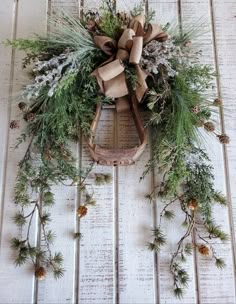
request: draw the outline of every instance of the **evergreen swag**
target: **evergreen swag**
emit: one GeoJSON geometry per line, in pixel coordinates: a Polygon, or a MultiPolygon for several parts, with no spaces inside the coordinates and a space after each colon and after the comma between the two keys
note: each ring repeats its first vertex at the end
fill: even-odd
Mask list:
{"type": "MultiPolygon", "coordinates": [[[[26,86],[23,92],[23,101],[19,101],[19,107],[27,124],[25,130],[18,140],[17,146],[29,138],[29,144],[24,157],[20,162],[15,187],[15,203],[20,207],[14,218],[14,222],[20,227],[20,237],[12,239],[12,247],[18,252],[14,264],[21,265],[31,260],[35,268],[35,276],[39,279],[43,279],[47,271],[51,269],[57,279],[64,274],[62,253],[52,253],[51,248],[55,235],[48,227],[51,217],[48,210],[55,203],[51,185],[60,184],[76,185],[83,195],[84,201],[77,211],[79,217],[86,216],[89,206],[96,204],[85,180],[91,175],[93,162],[89,168],[78,170],[69,145],[70,141],[78,141],[81,133],[86,136],[90,133],[90,125],[94,116],[96,104],[112,103],[112,99],[98,94],[98,86],[95,78],[90,75],[96,67],[108,58],[94,43],[92,34],[105,35],[117,39],[129,23],[132,17],[142,13],[142,6],[137,6],[130,14],[123,12],[115,13],[115,7],[111,1],[106,1],[100,11],[86,11],[80,19],[65,15],[52,20],[51,30],[46,38],[38,36],[33,39],[18,39],[7,43],[17,49],[26,51],[27,55],[23,62],[24,69],[30,65],[33,78],[32,83],[26,86]],[[40,221],[42,240],[41,244],[36,246],[30,242],[31,225],[36,213],[40,221]]],[[[212,111],[221,105],[221,100],[216,99],[212,103],[206,93],[210,89],[214,74],[210,66],[199,64],[200,52],[194,51],[191,41],[199,29],[188,28],[187,32],[179,31],[168,25],[163,29],[170,33],[166,41],[151,41],[144,47],[140,65],[150,76],[147,81],[149,90],[143,98],[142,105],[151,114],[147,126],[152,131],[153,156],[148,163],[141,179],[151,170],[157,170],[163,180],[146,198],[153,203],[157,196],[161,197],[164,205],[161,211],[158,226],[153,228],[153,240],[149,245],[150,250],[159,251],[167,240],[163,232],[163,219],[171,220],[175,215],[171,208],[176,203],[185,216],[183,224],[185,232],[179,241],[170,261],[170,271],[173,276],[174,294],[181,298],[189,280],[189,276],[183,265],[187,256],[191,254],[193,249],[205,256],[213,256],[217,267],[221,268],[225,266],[223,259],[218,256],[210,241],[217,238],[224,242],[228,237],[215,222],[212,216],[212,208],[215,202],[225,206],[226,200],[223,195],[215,190],[213,185],[214,177],[208,156],[200,146],[201,128],[215,135],[223,145],[230,141],[227,135],[217,133],[211,118],[212,111]],[[193,232],[196,236],[193,242],[191,238],[193,232]]],[[[127,63],[126,70],[126,80],[133,88],[137,83],[137,78],[133,68],[127,63]]],[[[110,182],[111,176],[104,174],[93,174],[96,185],[110,182]]],[[[17,122],[13,120],[9,126],[13,129],[18,127],[17,122]]],[[[74,238],[81,238],[81,233],[76,231],[74,238]]],[[[153,15],[152,11],[146,18],[149,22],[153,15]]]]}

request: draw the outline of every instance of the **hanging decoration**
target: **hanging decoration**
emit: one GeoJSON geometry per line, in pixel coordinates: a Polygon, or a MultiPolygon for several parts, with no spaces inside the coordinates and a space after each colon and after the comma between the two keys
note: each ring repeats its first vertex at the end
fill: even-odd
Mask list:
{"type": "MultiPolygon", "coordinates": [[[[19,165],[15,188],[14,200],[19,209],[13,219],[20,228],[20,234],[12,239],[12,246],[17,252],[15,263],[18,266],[31,261],[34,266],[36,279],[43,280],[51,269],[57,279],[64,274],[62,253],[53,253],[51,248],[55,235],[49,228],[49,223],[53,216],[49,211],[55,202],[52,185],[76,186],[82,197],[82,201],[76,212],[80,220],[89,213],[90,206],[95,205],[94,190],[91,184],[91,178],[96,186],[111,182],[111,175],[92,172],[94,163],[102,165],[132,165],[141,157],[147,142],[147,131],[151,134],[152,157],[145,166],[141,181],[151,169],[159,175],[160,183],[145,198],[155,205],[158,196],[160,214],[157,226],[152,228],[153,238],[149,245],[149,249],[157,252],[169,241],[164,233],[166,220],[171,220],[175,215],[173,209],[183,214],[183,222],[180,230],[184,230],[170,261],[170,271],[173,277],[173,289],[177,298],[182,296],[190,278],[184,266],[187,256],[196,250],[203,256],[211,256],[219,269],[225,266],[223,259],[218,256],[212,242],[216,238],[222,241],[227,240],[227,236],[213,219],[212,208],[215,203],[226,205],[226,198],[214,188],[213,170],[202,139],[215,140],[211,135],[215,135],[221,144],[228,144],[229,136],[218,131],[210,116],[222,106],[222,100],[211,96],[211,90],[215,75],[211,67],[200,63],[201,52],[194,49],[194,38],[201,34],[201,24],[189,26],[187,30],[173,25],[160,26],[152,22],[153,11],[145,16],[142,6],[136,6],[132,12],[116,12],[112,1],[106,1],[99,11],[84,11],[80,19],[64,14],[51,19],[50,30],[47,37],[37,36],[33,39],[19,39],[7,42],[14,48],[26,51],[27,55],[23,61],[23,67],[31,72],[32,80],[30,84],[26,85],[20,97],[19,108],[26,123],[25,129],[18,139],[17,148],[20,144],[27,145],[26,152],[19,165]],[[97,127],[104,105],[114,105],[117,112],[131,111],[141,145],[127,149],[112,148],[108,149],[96,144],[95,137],[97,127]],[[91,165],[87,168],[78,168],[78,163],[71,147],[72,142],[81,142],[83,136],[91,154],[91,165]],[[31,235],[31,226],[37,217],[41,228],[41,242],[35,245],[31,235]],[[147,124],[143,125],[140,109],[149,113],[147,124]]],[[[11,121],[10,126],[12,130],[19,127],[19,121],[11,121]]],[[[82,232],[76,231],[73,237],[80,238],[82,232]]]]}

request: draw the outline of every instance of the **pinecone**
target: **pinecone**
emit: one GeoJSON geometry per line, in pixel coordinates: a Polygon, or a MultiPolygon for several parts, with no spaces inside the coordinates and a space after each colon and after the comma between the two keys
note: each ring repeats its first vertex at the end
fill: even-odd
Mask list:
{"type": "Polygon", "coordinates": [[[187,41],[184,45],[186,47],[191,47],[192,46],[192,42],[191,41],[187,41]]]}
{"type": "Polygon", "coordinates": [[[205,124],[204,122],[204,127],[206,131],[210,132],[214,132],[215,130],[215,125],[211,122],[206,122],[205,124]]]}
{"type": "Polygon", "coordinates": [[[229,136],[225,134],[220,134],[222,135],[217,135],[217,136],[219,139],[220,143],[225,144],[229,144],[230,140],[229,136]]]}
{"type": "Polygon", "coordinates": [[[24,118],[26,118],[24,119],[28,122],[29,121],[34,121],[34,120],[36,116],[34,113],[27,113],[24,118]]]}
{"type": "Polygon", "coordinates": [[[18,121],[14,120],[13,119],[10,123],[10,129],[18,129],[20,127],[18,121]]]}
{"type": "Polygon", "coordinates": [[[89,31],[95,31],[96,29],[96,22],[94,20],[90,20],[86,23],[85,28],[89,31]]]}
{"type": "Polygon", "coordinates": [[[195,106],[191,108],[191,112],[193,113],[197,113],[195,114],[199,113],[200,110],[198,106],[195,106]]]}
{"type": "Polygon", "coordinates": [[[35,270],[35,276],[38,280],[42,280],[44,279],[46,275],[46,271],[44,267],[41,266],[39,267],[35,270]]]}
{"type": "Polygon", "coordinates": [[[216,98],[213,103],[213,105],[217,106],[221,106],[223,102],[222,103],[222,99],[218,98],[216,98]]]}
{"type": "Polygon", "coordinates": [[[200,253],[205,256],[209,256],[210,252],[210,250],[208,246],[201,244],[203,245],[199,245],[198,248],[199,253],[200,253]]]}
{"type": "Polygon", "coordinates": [[[86,206],[80,206],[77,210],[77,214],[79,217],[83,217],[86,216],[88,209],[86,206]]]}
{"type": "Polygon", "coordinates": [[[118,12],[116,15],[120,21],[124,24],[128,25],[130,21],[130,19],[128,15],[124,12],[118,12]]]}
{"type": "Polygon", "coordinates": [[[24,111],[26,108],[26,103],[24,102],[19,102],[18,106],[21,111],[24,111]]]}
{"type": "Polygon", "coordinates": [[[197,200],[193,198],[194,199],[191,199],[188,203],[188,207],[189,209],[194,211],[195,210],[197,209],[198,205],[198,201],[197,200]]]}

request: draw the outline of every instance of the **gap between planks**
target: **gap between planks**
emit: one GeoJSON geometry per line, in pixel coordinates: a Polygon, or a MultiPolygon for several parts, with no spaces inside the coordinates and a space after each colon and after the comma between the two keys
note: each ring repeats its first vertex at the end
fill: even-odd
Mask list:
{"type": "MultiPolygon", "coordinates": [[[[113,291],[114,292],[113,297],[113,303],[115,304],[119,304],[120,301],[119,296],[119,169],[116,165],[113,169],[113,175],[114,179],[113,184],[114,197],[113,206],[113,278],[114,282],[113,291]]],[[[116,110],[114,110],[114,116],[113,114],[114,123],[113,132],[114,144],[114,148],[118,148],[118,115],[116,110]]]]}

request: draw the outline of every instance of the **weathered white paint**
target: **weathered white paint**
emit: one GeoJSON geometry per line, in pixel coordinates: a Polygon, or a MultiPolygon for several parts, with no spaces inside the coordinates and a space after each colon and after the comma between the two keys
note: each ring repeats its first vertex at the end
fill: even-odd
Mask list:
{"type": "MultiPolygon", "coordinates": [[[[15,104],[8,108],[8,100],[10,79],[13,79],[13,93],[18,92],[22,83],[26,83],[27,79],[21,70],[21,62],[22,55],[18,52],[12,56],[11,51],[0,46],[1,55],[0,62],[1,73],[0,78],[0,125],[1,129],[0,144],[0,184],[2,203],[0,212],[2,216],[0,270],[0,303],[86,303],[90,304],[115,303],[127,304],[140,303],[150,304],[155,303],[200,303],[204,304],[235,303],[235,283],[234,270],[235,238],[222,245],[217,246],[219,254],[225,258],[228,267],[222,271],[217,270],[210,260],[204,259],[196,254],[189,258],[187,265],[192,278],[183,300],[179,301],[172,296],[172,279],[169,273],[168,265],[181,229],[176,230],[176,223],[182,220],[179,215],[165,227],[169,240],[169,245],[157,256],[146,250],[146,243],[150,237],[150,228],[158,222],[158,214],[162,203],[158,200],[153,207],[146,202],[144,196],[151,191],[158,181],[158,177],[149,175],[145,180],[139,183],[139,178],[149,157],[150,152],[149,147],[135,166],[124,168],[95,167],[90,175],[89,184],[93,182],[94,174],[99,172],[110,173],[114,181],[108,186],[95,186],[97,206],[90,208],[88,216],[78,221],[74,211],[83,201],[77,189],[70,187],[55,187],[57,205],[52,209],[53,216],[52,229],[58,231],[54,250],[64,253],[66,273],[63,278],[56,281],[49,275],[46,281],[36,283],[28,268],[15,269],[11,262],[12,254],[9,248],[9,239],[18,232],[11,220],[15,209],[12,200],[16,166],[24,152],[24,145],[17,151],[13,151],[14,143],[21,130],[8,130],[8,114],[13,119],[19,119],[19,113],[15,104]],[[74,241],[72,237],[74,231],[80,230],[83,235],[82,241],[74,241]]],[[[235,197],[235,180],[236,115],[234,108],[236,65],[234,54],[236,50],[235,38],[233,34],[236,28],[236,6],[233,0],[222,1],[218,0],[212,2],[207,0],[171,0],[165,1],[149,0],[148,7],[156,10],[156,21],[162,24],[180,19],[184,22],[194,22],[201,17],[205,17],[207,33],[199,37],[204,53],[203,62],[214,65],[220,72],[215,92],[220,93],[224,99],[225,117],[219,123],[219,128],[225,123],[226,129],[231,137],[231,143],[228,149],[223,151],[212,137],[209,151],[215,168],[216,184],[218,188],[232,197],[231,208],[234,213],[228,215],[227,209],[219,208],[215,209],[215,218],[220,221],[225,230],[235,233],[236,218],[235,197]]],[[[43,33],[47,27],[47,14],[55,13],[60,10],[66,10],[74,14],[80,14],[80,0],[3,0],[0,6],[0,40],[11,37],[28,37],[32,32],[43,33]]],[[[117,115],[111,110],[103,111],[96,141],[106,146],[128,147],[136,144],[135,128],[131,117],[127,114],[117,115]]],[[[78,158],[78,165],[88,166],[91,160],[85,144],[72,148],[78,158]]],[[[116,0],[117,10],[126,10],[134,6],[136,1],[116,0]]],[[[100,7],[101,2],[88,0],[82,2],[86,8],[100,7]]],[[[32,233],[32,238],[37,239],[37,227],[32,233]]]]}

